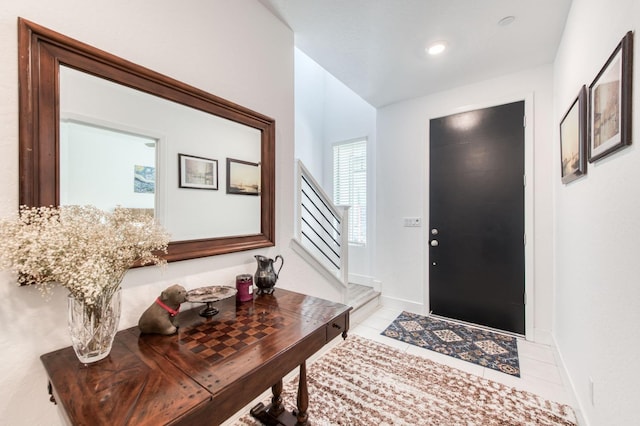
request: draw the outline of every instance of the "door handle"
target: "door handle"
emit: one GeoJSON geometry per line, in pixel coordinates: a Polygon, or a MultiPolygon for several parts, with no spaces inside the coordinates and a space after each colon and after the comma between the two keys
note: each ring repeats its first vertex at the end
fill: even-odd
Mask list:
{"type": "Polygon", "coordinates": [[[431,246],[434,247],[438,246],[439,244],[438,240],[432,240],[430,243],[431,246]]]}

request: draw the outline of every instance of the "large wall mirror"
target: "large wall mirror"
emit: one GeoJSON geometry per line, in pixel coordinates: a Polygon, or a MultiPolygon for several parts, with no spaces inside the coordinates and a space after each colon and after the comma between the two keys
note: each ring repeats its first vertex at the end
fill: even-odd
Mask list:
{"type": "Polygon", "coordinates": [[[20,166],[20,204],[30,206],[80,204],[91,204],[106,210],[119,206],[134,209],[155,216],[172,235],[167,260],[174,261],[270,246],[275,244],[275,121],[270,118],[25,20],[19,17],[20,166]]]}

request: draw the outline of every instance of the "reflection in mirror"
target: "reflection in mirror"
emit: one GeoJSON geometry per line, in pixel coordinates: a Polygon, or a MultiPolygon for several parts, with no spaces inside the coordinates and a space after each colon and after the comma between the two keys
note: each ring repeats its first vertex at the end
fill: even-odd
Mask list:
{"type": "MultiPolygon", "coordinates": [[[[20,122],[20,205],[45,206],[77,201],[74,186],[83,176],[98,174],[111,183],[109,190],[116,189],[115,181],[122,178],[127,195],[116,202],[121,205],[128,196],[136,196],[135,173],[148,185],[155,166],[155,191],[153,205],[155,216],[173,236],[166,258],[170,261],[188,259],[272,246],[275,242],[275,121],[271,118],[23,19],[18,18],[20,122]],[[114,133],[143,138],[142,145],[152,151],[148,160],[122,154],[116,142],[111,142],[105,153],[91,152],[86,155],[65,140],[80,134],[80,144],[87,144],[88,134],[99,134],[98,139],[112,140],[114,133]],[[219,175],[216,184],[199,188],[181,180],[177,154],[206,159],[219,175]],[[249,185],[260,189],[248,195],[227,190],[227,158],[255,164],[259,181],[249,185]],[[124,156],[122,170],[98,170],[95,166],[124,156]]],[[[80,192],[96,194],[103,191],[84,188],[80,192]]],[[[94,181],[88,185],[96,189],[98,184],[94,181]]],[[[138,151],[130,146],[127,151],[138,151]]]]}
{"type": "MultiPolygon", "coordinates": [[[[98,161],[102,170],[96,170],[95,177],[103,184],[113,183],[105,198],[97,191],[88,196],[86,191],[67,193],[66,199],[85,200],[101,208],[112,208],[116,205],[131,208],[141,208],[140,204],[146,197],[134,192],[135,188],[128,184],[134,166],[155,167],[155,160],[140,157],[132,141],[129,151],[123,136],[129,132],[132,138],[143,136],[142,144],[157,141],[157,170],[158,188],[155,198],[156,216],[172,236],[173,241],[252,234],[260,233],[261,203],[260,197],[245,197],[229,194],[224,189],[227,163],[224,159],[231,157],[254,163],[260,163],[261,132],[256,129],[152,95],[64,66],[60,66],[60,114],[61,118],[60,197],[64,205],[63,191],[65,187],[63,162],[67,161],[69,170],[85,169],[98,161]],[[219,166],[218,174],[223,190],[204,191],[179,185],[179,157],[183,152],[193,157],[215,160],[219,166]],[[62,148],[66,145],[63,132],[73,131],[74,143],[65,157],[62,148]],[[99,123],[95,126],[70,124],[65,117],[79,117],[78,121],[99,123]],[[99,136],[102,144],[99,151],[92,151],[87,144],[99,136]]],[[[147,195],[147,208],[154,208],[153,199],[147,195]]],[[[81,188],[66,186],[73,191],[81,188]]]]}
{"type": "Polygon", "coordinates": [[[60,127],[60,205],[93,205],[103,210],[111,211],[117,206],[147,213],[154,217],[155,204],[156,162],[156,139],[134,135],[114,129],[107,128],[86,123],[62,119],[60,127]]]}

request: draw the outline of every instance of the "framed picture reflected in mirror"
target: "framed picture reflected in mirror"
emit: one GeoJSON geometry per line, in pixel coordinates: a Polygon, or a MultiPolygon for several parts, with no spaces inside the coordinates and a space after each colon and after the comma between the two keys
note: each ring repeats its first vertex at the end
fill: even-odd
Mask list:
{"type": "Polygon", "coordinates": [[[230,194],[253,195],[260,195],[260,185],[261,183],[260,164],[252,162],[229,158],[227,158],[227,193],[230,194]]]}
{"type": "Polygon", "coordinates": [[[179,162],[179,188],[185,188],[218,190],[218,164],[217,160],[183,154],[178,154],[179,162]]]}

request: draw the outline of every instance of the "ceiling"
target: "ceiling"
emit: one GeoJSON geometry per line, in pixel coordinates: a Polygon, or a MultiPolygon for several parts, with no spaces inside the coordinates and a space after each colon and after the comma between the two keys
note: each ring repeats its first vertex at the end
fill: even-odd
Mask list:
{"type": "Polygon", "coordinates": [[[572,0],[259,0],[273,13],[294,31],[296,46],[373,106],[377,107],[488,79],[553,62],[572,0]],[[445,41],[448,49],[438,57],[425,54],[425,47],[435,41],[445,41]],[[511,15],[516,18],[510,25],[500,25],[499,20],[511,15]]]}

